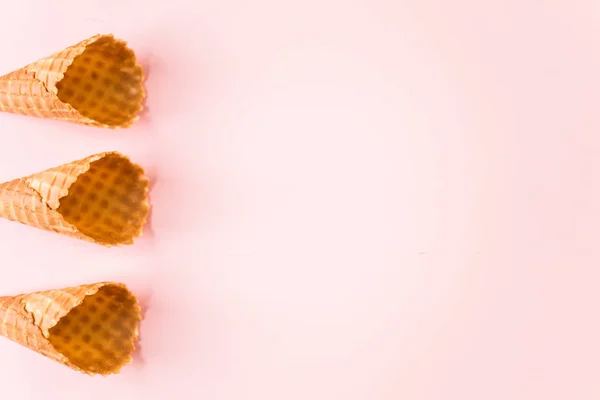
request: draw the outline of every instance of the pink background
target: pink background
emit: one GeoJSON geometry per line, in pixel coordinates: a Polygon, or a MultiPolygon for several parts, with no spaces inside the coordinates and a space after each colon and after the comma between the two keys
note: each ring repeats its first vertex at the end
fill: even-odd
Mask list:
{"type": "Polygon", "coordinates": [[[133,247],[108,249],[0,220],[3,271],[0,294],[12,294],[104,280],[123,280],[139,295],[146,309],[140,352],[122,374],[108,378],[83,376],[6,340],[0,340],[0,381],[3,399],[188,399],[225,400],[576,399],[600,399],[599,251],[600,229],[600,3],[596,0],[302,0],[189,0],[26,0],[2,5],[0,70],[8,72],[97,33],[113,33],[129,42],[148,69],[149,113],[130,130],[117,132],[1,114],[0,180],[7,180],[106,150],[121,150],[145,167],[154,180],[152,226],[133,247]]]}

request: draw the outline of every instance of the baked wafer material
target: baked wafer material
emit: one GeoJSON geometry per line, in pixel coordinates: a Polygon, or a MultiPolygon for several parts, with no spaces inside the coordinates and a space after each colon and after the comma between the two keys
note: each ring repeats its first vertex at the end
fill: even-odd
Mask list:
{"type": "Polygon", "coordinates": [[[73,369],[91,375],[99,374],[104,375],[118,373],[122,367],[130,362],[139,333],[139,325],[141,317],[138,301],[123,283],[102,282],[55,290],[50,290],[8,297],[0,297],[0,334],[14,341],[73,369]]]}
{"type": "Polygon", "coordinates": [[[135,54],[124,41],[116,39],[111,35],[97,35],[8,74],[0,77],[0,111],[108,128],[124,128],[130,126],[138,117],[145,95],[143,84],[143,70],[137,63],[135,54]]]}
{"type": "Polygon", "coordinates": [[[108,246],[114,246],[134,243],[133,239],[141,235],[150,207],[148,199],[148,180],[141,167],[133,163],[126,157],[116,152],[109,152],[94,155],[28,176],[0,184],[0,216],[32,226],[108,246]]]}

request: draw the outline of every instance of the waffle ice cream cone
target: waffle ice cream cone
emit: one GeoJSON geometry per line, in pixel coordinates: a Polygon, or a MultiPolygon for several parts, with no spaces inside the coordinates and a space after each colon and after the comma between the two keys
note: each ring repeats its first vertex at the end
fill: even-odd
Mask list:
{"type": "Polygon", "coordinates": [[[114,246],[133,243],[133,239],[141,235],[150,208],[148,198],[148,180],[141,167],[133,163],[126,157],[116,152],[109,152],[94,155],[28,176],[0,184],[0,216],[21,223],[107,246],[114,246]]]}
{"type": "Polygon", "coordinates": [[[0,78],[0,111],[59,120],[88,125],[111,128],[125,128],[132,124],[141,110],[145,92],[143,86],[143,70],[137,63],[135,54],[124,41],[118,40],[111,35],[97,35],[6,75],[0,78]]]}
{"type": "Polygon", "coordinates": [[[121,283],[103,282],[56,290],[51,290],[8,297],[0,297],[0,335],[12,340],[73,369],[91,375],[99,374],[104,375],[118,373],[124,365],[129,363],[139,334],[138,329],[141,318],[140,309],[136,297],[121,283]]]}

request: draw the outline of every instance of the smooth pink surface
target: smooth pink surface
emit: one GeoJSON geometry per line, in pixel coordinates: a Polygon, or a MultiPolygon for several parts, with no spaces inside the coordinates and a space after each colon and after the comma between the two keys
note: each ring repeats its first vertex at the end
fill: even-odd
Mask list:
{"type": "Polygon", "coordinates": [[[129,41],[148,70],[149,113],[130,130],[117,132],[1,114],[0,180],[7,180],[106,150],[121,150],[148,169],[154,180],[152,226],[134,246],[118,249],[104,248],[0,220],[3,272],[0,293],[11,294],[103,280],[122,280],[137,292],[146,308],[140,355],[120,376],[85,377],[6,340],[0,341],[0,397],[26,399],[395,400],[600,399],[600,290],[600,178],[600,6],[598,1],[518,0],[323,0],[279,1],[26,0],[2,5],[0,70],[8,72],[96,33],[112,33],[129,41]]]}

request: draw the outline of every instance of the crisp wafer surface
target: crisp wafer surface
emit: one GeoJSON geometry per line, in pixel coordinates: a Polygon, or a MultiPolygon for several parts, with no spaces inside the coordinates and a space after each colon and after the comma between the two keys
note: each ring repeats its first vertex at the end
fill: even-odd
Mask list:
{"type": "Polygon", "coordinates": [[[106,375],[120,372],[121,367],[130,362],[139,333],[139,323],[141,319],[140,308],[136,298],[122,283],[102,282],[73,287],[0,298],[0,335],[8,338],[69,367],[91,375],[98,374],[106,375]]]}
{"type": "Polygon", "coordinates": [[[24,67],[0,77],[0,111],[65,121],[108,128],[124,128],[130,126],[138,117],[145,95],[143,84],[143,70],[137,63],[135,53],[127,47],[126,42],[117,39],[110,35],[97,35],[24,67]]]}
{"type": "Polygon", "coordinates": [[[0,216],[32,226],[108,246],[120,245],[133,243],[133,239],[141,235],[150,207],[148,199],[148,180],[141,167],[131,162],[127,157],[115,152],[98,154],[22,178],[0,184],[0,216]]]}
{"type": "Polygon", "coordinates": [[[110,154],[90,164],[89,170],[79,176],[75,182],[70,186],[68,195],[60,200],[60,205],[57,210],[67,222],[73,225],[83,234],[98,242],[113,245],[129,241],[133,237],[137,236],[142,228],[148,209],[145,199],[147,190],[147,181],[139,178],[144,174],[141,168],[133,164],[128,160],[116,154],[110,154]]]}
{"type": "Polygon", "coordinates": [[[129,124],[141,107],[141,102],[144,96],[144,91],[142,85],[142,68],[136,64],[134,53],[122,42],[114,40],[108,37],[104,37],[87,46],[83,53],[75,58],[65,73],[63,79],[57,83],[57,95],[59,99],[75,108],[80,114],[97,122],[112,127],[116,127],[129,124]]]}
{"type": "Polygon", "coordinates": [[[48,339],[55,349],[66,357],[79,368],[87,372],[105,374],[111,373],[118,369],[128,361],[134,349],[134,341],[137,335],[137,326],[140,318],[135,299],[125,288],[109,285],[99,289],[97,293],[86,297],[80,305],[72,309],[50,330],[48,339]]]}

